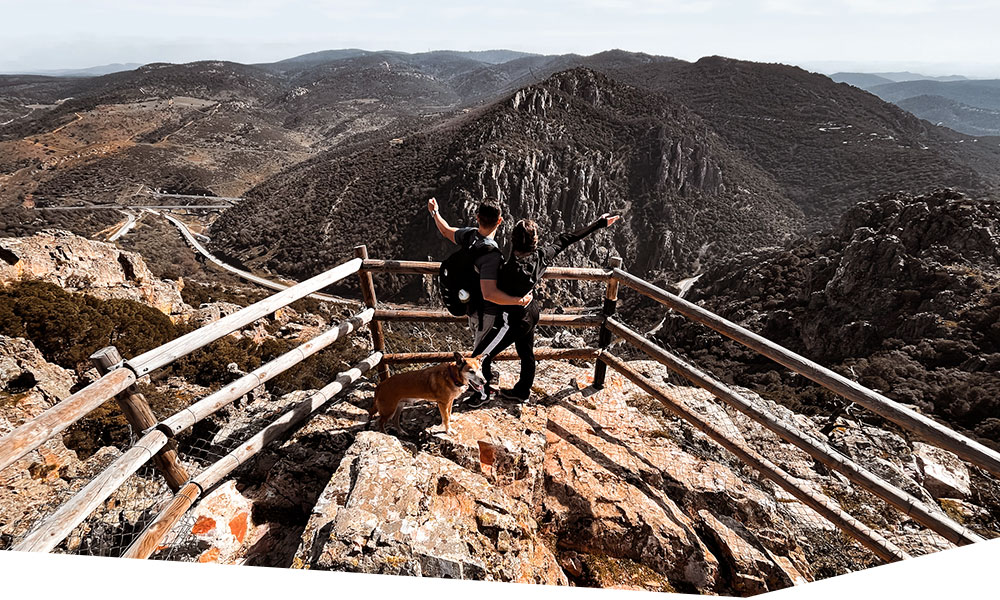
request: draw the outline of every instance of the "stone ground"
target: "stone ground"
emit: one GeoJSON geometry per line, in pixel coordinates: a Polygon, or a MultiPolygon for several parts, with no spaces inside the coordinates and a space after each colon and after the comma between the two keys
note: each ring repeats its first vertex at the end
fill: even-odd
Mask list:
{"type": "MultiPolygon", "coordinates": [[[[374,386],[366,381],[318,415],[282,445],[269,450],[205,498],[164,544],[161,558],[377,573],[652,590],[750,595],[879,564],[873,556],[812,511],[751,470],[699,432],[665,412],[649,396],[613,372],[602,392],[590,388],[593,366],[543,362],[529,405],[495,401],[479,409],[455,408],[452,435],[442,434],[437,408],[428,402],[411,405],[401,417],[409,435],[399,436],[368,430],[366,417],[374,386]]],[[[807,456],[772,437],[741,415],[717,406],[704,391],[664,384],[676,400],[686,403],[735,438],[759,450],[816,491],[829,493],[851,510],[868,503],[835,475],[817,473],[807,456]]],[[[866,517],[888,537],[916,554],[949,546],[904,518],[889,519],[874,508],[866,517]]],[[[668,373],[659,364],[639,360],[630,364],[654,380],[664,381],[668,373]]],[[[501,366],[500,386],[512,384],[512,363],[501,366]]],[[[807,417],[785,415],[813,433],[819,430],[807,417]]]]}

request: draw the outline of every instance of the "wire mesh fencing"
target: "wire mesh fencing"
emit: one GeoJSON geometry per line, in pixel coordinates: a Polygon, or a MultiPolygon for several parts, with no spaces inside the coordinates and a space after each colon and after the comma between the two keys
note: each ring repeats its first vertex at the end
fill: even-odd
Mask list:
{"type": "MultiPolygon", "coordinates": [[[[868,413],[858,419],[859,407],[852,407],[845,411],[816,410],[812,416],[795,412],[777,401],[785,399],[757,386],[755,391],[733,385],[733,372],[719,372],[718,367],[692,358],[685,350],[654,330],[644,333],[644,338],[659,345],[718,381],[728,381],[733,389],[763,413],[779,420],[784,427],[823,451],[847,457],[874,475],[915,498],[931,511],[944,517],[956,517],[943,500],[940,505],[919,482],[918,465],[911,451],[911,441],[894,426],[883,426],[883,420],[868,413]]],[[[713,414],[713,419],[726,434],[741,439],[751,448],[836,502],[847,512],[885,537],[911,555],[919,555],[951,547],[950,543],[884,501],[780,438],[758,422],[704,390],[689,400],[703,412],[713,414]]],[[[687,387],[692,383],[661,366],[661,380],[669,385],[687,387]]],[[[619,339],[614,351],[633,359],[647,357],[619,339]]],[[[829,550],[816,551],[817,560],[827,560],[829,550]]],[[[994,487],[988,484],[986,495],[993,499],[994,487]]],[[[996,537],[980,528],[976,531],[988,537],[996,537]]],[[[958,522],[972,526],[968,519],[959,518],[958,522]]],[[[797,510],[802,506],[788,503],[797,510]]]]}

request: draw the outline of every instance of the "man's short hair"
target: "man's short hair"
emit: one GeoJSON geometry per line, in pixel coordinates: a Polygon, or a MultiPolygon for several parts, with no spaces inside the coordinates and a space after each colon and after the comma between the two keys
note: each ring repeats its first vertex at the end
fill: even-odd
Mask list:
{"type": "Polygon", "coordinates": [[[528,219],[522,219],[515,224],[511,235],[513,251],[527,253],[533,252],[537,246],[538,236],[536,223],[532,220],[528,219]]]}
{"type": "Polygon", "coordinates": [[[477,216],[482,226],[489,228],[495,227],[499,222],[501,214],[501,210],[499,202],[495,199],[489,198],[485,198],[480,204],[477,211],[477,216]]]}

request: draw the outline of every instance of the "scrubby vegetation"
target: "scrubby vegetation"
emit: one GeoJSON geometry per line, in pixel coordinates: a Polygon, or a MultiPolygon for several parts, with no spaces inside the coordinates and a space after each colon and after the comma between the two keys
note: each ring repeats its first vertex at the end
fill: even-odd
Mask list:
{"type": "Polygon", "coordinates": [[[136,355],[160,345],[175,337],[177,328],[162,312],[140,303],[123,299],[102,300],[83,294],[71,294],[53,284],[39,281],[21,281],[0,288],[0,333],[13,337],[23,337],[31,340],[47,360],[69,369],[74,369],[87,364],[88,357],[103,346],[115,345],[124,356],[136,355]]]}

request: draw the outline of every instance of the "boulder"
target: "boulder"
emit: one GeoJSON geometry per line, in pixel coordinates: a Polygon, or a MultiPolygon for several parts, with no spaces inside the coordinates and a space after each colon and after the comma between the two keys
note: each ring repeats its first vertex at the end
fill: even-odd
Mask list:
{"type": "MultiPolygon", "coordinates": [[[[776,557],[765,547],[755,543],[756,537],[738,522],[728,517],[717,517],[707,510],[700,510],[698,515],[720,554],[719,559],[725,562],[731,571],[732,585],[734,590],[745,595],[752,595],[808,582],[806,577],[787,557],[776,557]]],[[[798,556],[801,562],[805,557],[798,556]]]]}
{"type": "Polygon", "coordinates": [[[486,478],[445,459],[422,452],[414,452],[392,436],[368,431],[359,434],[322,494],[305,529],[295,565],[304,568],[422,576],[560,584],[567,582],[551,551],[543,543],[527,507],[489,484],[486,478]]]}
{"type": "Polygon", "coordinates": [[[183,302],[178,284],[156,279],[138,254],[120,250],[113,244],[93,241],[61,230],[45,230],[32,236],[19,238],[0,238],[0,284],[25,279],[35,279],[53,283],[69,291],[79,291],[103,299],[120,298],[134,300],[154,307],[175,319],[183,319],[192,309],[183,302]]]}
{"type": "Polygon", "coordinates": [[[917,460],[917,464],[923,477],[923,485],[931,495],[937,498],[956,498],[961,499],[968,498],[971,492],[970,483],[970,476],[967,466],[953,453],[924,443],[916,442],[913,445],[913,453],[917,460]]]}

